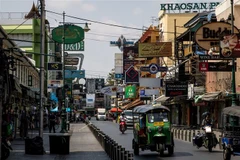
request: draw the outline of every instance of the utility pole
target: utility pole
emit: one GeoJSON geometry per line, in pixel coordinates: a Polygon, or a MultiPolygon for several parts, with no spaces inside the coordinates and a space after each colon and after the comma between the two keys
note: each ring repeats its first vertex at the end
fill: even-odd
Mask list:
{"type": "MultiPolygon", "coordinates": [[[[236,91],[235,76],[235,58],[232,58],[232,106],[236,106],[236,91]]],[[[234,17],[233,13],[234,15],[233,10],[233,0],[229,0],[231,1],[231,33],[233,36],[234,32],[234,17]]]]}
{"type": "Polygon", "coordinates": [[[65,107],[66,103],[65,82],[65,12],[63,12],[63,34],[62,41],[63,39],[62,50],[62,56],[63,72],[63,91],[62,89],[63,97],[63,105],[61,110],[62,114],[61,113],[62,119],[61,129],[60,133],[64,133],[68,132],[66,130],[66,109],[65,107]]]}
{"type": "MultiPolygon", "coordinates": [[[[176,23],[176,19],[174,19],[174,49],[175,63],[175,68],[177,65],[178,57],[177,53],[178,55],[177,50],[177,42],[176,37],[177,39],[176,31],[177,33],[176,29],[177,29],[176,23]]],[[[176,69],[175,72],[175,81],[177,79],[176,74],[177,76],[176,71],[176,69]]]]}
{"type": "MultiPolygon", "coordinates": [[[[3,77],[2,73],[3,74],[4,65],[3,65],[4,63],[3,62],[4,60],[2,56],[3,54],[3,39],[0,38],[0,124],[2,124],[2,116],[3,100],[3,96],[4,92],[3,87],[4,87],[3,85],[4,81],[3,77]]],[[[0,137],[2,137],[2,125],[0,125],[0,137]]],[[[2,157],[1,158],[2,151],[2,145],[0,145],[0,160],[2,157]]],[[[0,139],[0,144],[2,144],[2,139],[0,139]]]]}
{"type": "Polygon", "coordinates": [[[40,1],[41,5],[41,44],[40,53],[41,51],[40,60],[40,117],[39,136],[43,138],[43,106],[44,90],[44,66],[45,44],[45,0],[42,0],[40,1]]]}

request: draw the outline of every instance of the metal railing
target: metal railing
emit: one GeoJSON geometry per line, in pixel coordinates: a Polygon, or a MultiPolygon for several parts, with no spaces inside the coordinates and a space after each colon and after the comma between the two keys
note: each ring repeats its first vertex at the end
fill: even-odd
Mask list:
{"type": "Polygon", "coordinates": [[[103,148],[111,160],[133,160],[133,153],[127,150],[123,147],[120,145],[110,137],[104,133],[93,124],[89,122],[86,122],[91,131],[99,142],[100,144],[103,148]]]}

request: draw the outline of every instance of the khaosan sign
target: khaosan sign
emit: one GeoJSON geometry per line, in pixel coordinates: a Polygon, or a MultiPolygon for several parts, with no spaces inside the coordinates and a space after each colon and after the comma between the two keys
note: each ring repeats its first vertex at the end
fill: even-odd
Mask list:
{"type": "Polygon", "coordinates": [[[70,44],[76,43],[81,41],[84,40],[84,36],[85,37],[83,28],[80,27],[75,25],[63,25],[58,27],[57,27],[52,30],[52,36],[53,40],[59,43],[70,44]]]}
{"type": "Polygon", "coordinates": [[[240,34],[235,34],[233,35],[225,35],[221,37],[220,42],[220,57],[227,58],[239,58],[240,56],[240,34]]]}
{"type": "Polygon", "coordinates": [[[218,4],[220,4],[220,2],[208,2],[204,3],[172,3],[164,4],[160,4],[161,6],[160,5],[160,10],[211,10],[215,9],[218,4]]]}
{"type": "Polygon", "coordinates": [[[136,98],[136,86],[126,86],[125,89],[125,98],[136,98]]]}
{"type": "MultiPolygon", "coordinates": [[[[206,50],[207,51],[211,49],[212,47],[217,52],[219,52],[220,48],[219,40],[221,36],[227,34],[231,34],[231,24],[224,22],[210,22],[212,23],[207,23],[200,27],[195,33],[195,41],[198,45],[200,47],[206,50]]],[[[234,27],[234,33],[239,33],[239,32],[238,28],[234,27]]]]}
{"type": "Polygon", "coordinates": [[[172,43],[170,42],[160,42],[156,43],[139,43],[138,56],[141,57],[168,57],[172,55],[172,43]]]}

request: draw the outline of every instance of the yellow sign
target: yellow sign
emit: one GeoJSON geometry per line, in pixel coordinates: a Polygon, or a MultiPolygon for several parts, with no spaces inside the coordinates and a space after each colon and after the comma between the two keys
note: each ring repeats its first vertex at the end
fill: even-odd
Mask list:
{"type": "Polygon", "coordinates": [[[154,126],[164,126],[164,122],[154,122],[154,126]]]}
{"type": "Polygon", "coordinates": [[[158,43],[139,43],[139,57],[168,57],[172,55],[172,43],[170,42],[160,42],[158,43]]]}

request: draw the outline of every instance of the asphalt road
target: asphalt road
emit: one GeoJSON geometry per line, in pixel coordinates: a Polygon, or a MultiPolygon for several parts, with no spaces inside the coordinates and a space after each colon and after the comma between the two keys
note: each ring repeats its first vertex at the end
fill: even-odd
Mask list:
{"type": "MultiPolygon", "coordinates": [[[[170,160],[222,160],[222,151],[214,149],[213,148],[213,152],[209,153],[207,149],[203,148],[198,149],[192,145],[192,143],[187,142],[175,139],[175,143],[174,154],[171,158],[167,156],[167,150],[166,152],[166,156],[161,158],[157,152],[145,151],[141,151],[140,149],[139,156],[134,156],[134,160],[146,160],[144,159],[153,160],[159,160],[163,159],[170,160]]],[[[123,134],[119,131],[118,124],[112,122],[106,121],[95,121],[94,119],[90,121],[92,122],[92,123],[106,134],[110,136],[113,139],[120,145],[124,147],[128,150],[133,152],[131,144],[133,138],[132,129],[130,128],[123,134]]],[[[232,159],[230,160],[239,160],[240,157],[232,157],[232,159]]]]}

